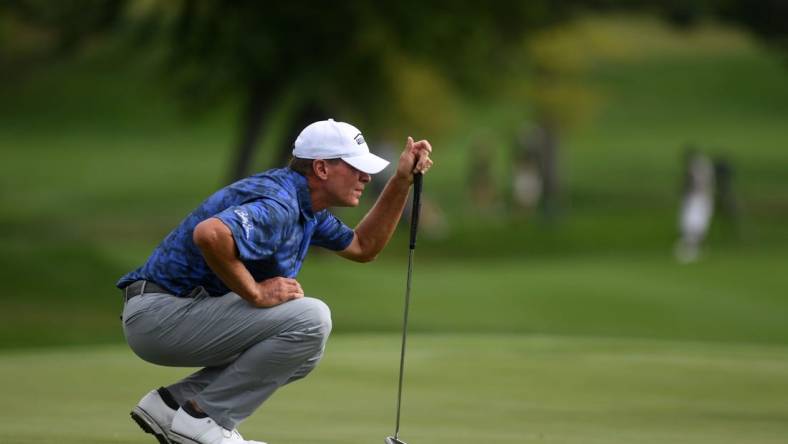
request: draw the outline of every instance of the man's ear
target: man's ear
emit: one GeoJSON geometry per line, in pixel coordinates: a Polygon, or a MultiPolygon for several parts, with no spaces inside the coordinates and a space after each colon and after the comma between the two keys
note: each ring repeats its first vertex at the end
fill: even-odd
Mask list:
{"type": "Polygon", "coordinates": [[[326,180],[328,176],[327,167],[327,161],[320,159],[315,159],[312,163],[312,167],[314,175],[318,178],[322,180],[326,180]]]}

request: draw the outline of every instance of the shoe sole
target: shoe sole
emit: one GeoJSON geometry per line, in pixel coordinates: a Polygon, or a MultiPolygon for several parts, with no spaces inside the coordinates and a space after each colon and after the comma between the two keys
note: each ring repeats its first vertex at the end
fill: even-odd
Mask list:
{"type": "Polygon", "coordinates": [[[172,431],[171,432],[171,437],[173,440],[173,444],[201,444],[200,442],[196,441],[193,440],[187,437],[181,435],[176,432],[172,431]]]}
{"type": "MultiPolygon", "coordinates": [[[[174,431],[170,431],[170,438],[173,444],[203,444],[198,441],[192,439],[179,434],[174,431]]],[[[261,444],[267,444],[264,442],[258,442],[261,444]]],[[[247,442],[246,440],[242,442],[247,442]]],[[[259,441],[254,441],[257,442],[259,441]]]]}
{"type": "Polygon", "coordinates": [[[144,432],[154,435],[156,437],[160,444],[178,444],[173,441],[170,438],[162,428],[147,412],[138,406],[136,406],[130,414],[131,418],[135,421],[144,432]]]}

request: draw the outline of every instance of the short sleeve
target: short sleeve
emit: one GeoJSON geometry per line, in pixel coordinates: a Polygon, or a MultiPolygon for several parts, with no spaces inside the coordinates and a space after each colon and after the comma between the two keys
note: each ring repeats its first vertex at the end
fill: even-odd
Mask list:
{"type": "Polygon", "coordinates": [[[276,251],[282,240],[284,229],[287,224],[288,216],[286,209],[276,201],[267,199],[242,205],[229,207],[215,216],[231,229],[241,260],[250,261],[264,260],[271,257],[276,251]]]}
{"type": "Polygon", "coordinates": [[[316,215],[316,226],[315,231],[311,240],[311,244],[336,251],[342,251],[348,247],[352,241],[355,234],[354,231],[343,223],[335,216],[329,212],[324,210],[316,215]]]}

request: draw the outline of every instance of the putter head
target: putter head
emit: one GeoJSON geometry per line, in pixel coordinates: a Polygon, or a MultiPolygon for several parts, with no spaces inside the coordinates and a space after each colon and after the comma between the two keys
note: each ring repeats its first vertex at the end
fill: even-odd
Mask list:
{"type": "Polygon", "coordinates": [[[394,437],[389,437],[385,438],[385,444],[406,444],[406,443],[394,437]]]}

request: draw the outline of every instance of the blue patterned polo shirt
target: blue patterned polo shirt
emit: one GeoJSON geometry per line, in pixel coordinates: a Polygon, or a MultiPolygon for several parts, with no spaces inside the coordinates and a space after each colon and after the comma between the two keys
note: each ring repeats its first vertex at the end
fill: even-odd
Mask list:
{"type": "Polygon", "coordinates": [[[172,231],[156,248],[143,266],[123,276],[116,284],[120,289],[137,280],[150,280],[179,296],[188,295],[195,287],[203,286],[213,297],[231,292],[206,263],[199,249],[193,241],[193,230],[199,222],[212,217],[220,219],[232,232],[240,259],[257,282],[277,276],[293,278],[298,274],[310,244],[338,251],[345,249],[352,241],[354,232],[326,209],[313,213],[306,178],[288,167],[267,171],[236,182],[218,191],[207,199],[172,231]]]}

